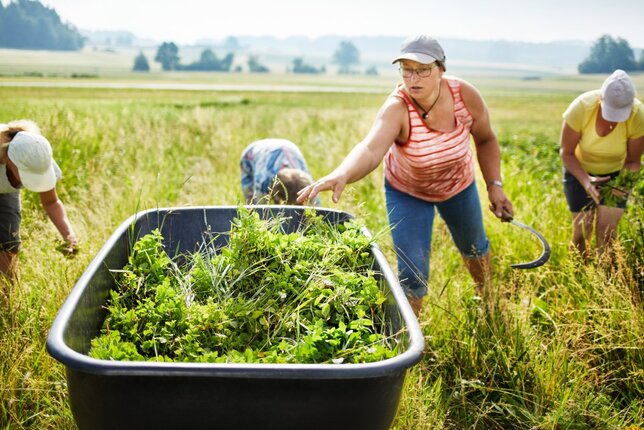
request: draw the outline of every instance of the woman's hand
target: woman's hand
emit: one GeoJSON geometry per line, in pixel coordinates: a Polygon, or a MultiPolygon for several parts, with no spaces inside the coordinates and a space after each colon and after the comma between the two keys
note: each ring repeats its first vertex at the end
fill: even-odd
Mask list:
{"type": "Polygon", "coordinates": [[[74,234],[71,234],[64,238],[64,242],[61,243],[55,248],[60,252],[67,257],[72,257],[78,253],[78,240],[74,234]]]}
{"type": "Polygon", "coordinates": [[[502,188],[495,185],[493,185],[488,188],[488,195],[490,203],[489,209],[495,214],[495,216],[501,220],[506,222],[511,220],[513,216],[513,208],[511,203],[505,194],[502,188]]]}
{"type": "Polygon", "coordinates": [[[600,202],[600,195],[599,186],[600,186],[610,180],[610,177],[608,176],[597,177],[589,176],[587,180],[582,184],[588,195],[594,200],[598,206],[600,202]]]}
{"type": "Polygon", "coordinates": [[[315,198],[319,193],[321,191],[332,190],[333,194],[332,198],[334,203],[338,202],[343,191],[347,183],[346,175],[333,172],[325,177],[321,178],[298,192],[297,203],[301,204],[305,201],[315,198]]]}

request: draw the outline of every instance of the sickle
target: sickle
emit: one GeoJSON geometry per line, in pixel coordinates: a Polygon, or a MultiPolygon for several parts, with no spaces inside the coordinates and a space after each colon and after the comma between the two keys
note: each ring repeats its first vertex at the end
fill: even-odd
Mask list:
{"type": "Polygon", "coordinates": [[[518,269],[529,269],[538,267],[543,265],[549,260],[550,256],[550,247],[547,241],[542,234],[537,231],[531,227],[518,221],[514,220],[512,216],[508,213],[504,213],[504,220],[509,222],[518,227],[528,231],[537,237],[541,243],[542,247],[542,252],[540,256],[536,259],[529,262],[512,264],[511,267],[518,269]]]}

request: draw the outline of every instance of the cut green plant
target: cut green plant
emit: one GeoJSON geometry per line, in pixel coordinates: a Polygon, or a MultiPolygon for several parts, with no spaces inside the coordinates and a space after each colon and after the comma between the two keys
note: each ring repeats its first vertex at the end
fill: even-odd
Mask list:
{"type": "Polygon", "coordinates": [[[628,170],[622,170],[615,178],[605,183],[601,184],[600,193],[602,199],[607,206],[611,207],[615,207],[629,194],[633,191],[644,191],[644,183],[641,179],[641,173],[628,170]]]}
{"type": "Polygon", "coordinates": [[[164,247],[162,234],[157,230],[140,238],[134,245],[126,266],[116,274],[117,288],[113,290],[107,307],[108,313],[100,336],[93,340],[90,355],[96,358],[113,360],[236,363],[356,363],[374,362],[397,355],[397,344],[387,327],[383,305],[386,299],[372,266],[371,239],[362,232],[363,226],[352,220],[332,227],[314,212],[308,212],[298,231],[290,234],[281,232],[281,219],[261,220],[256,212],[240,207],[233,221],[228,246],[218,249],[206,243],[195,253],[170,258],[164,247]]]}

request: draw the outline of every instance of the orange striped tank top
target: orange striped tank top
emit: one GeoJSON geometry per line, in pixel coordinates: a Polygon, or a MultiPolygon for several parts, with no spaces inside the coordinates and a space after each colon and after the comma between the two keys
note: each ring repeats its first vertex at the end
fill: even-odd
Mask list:
{"type": "Polygon", "coordinates": [[[425,124],[408,94],[403,91],[401,83],[391,95],[401,98],[407,105],[409,124],[409,137],[407,142],[395,142],[385,156],[385,177],[393,188],[429,202],[439,202],[449,199],[463,190],[473,182],[475,178],[472,148],[470,142],[470,133],[473,119],[462,99],[460,81],[446,78],[454,103],[454,113],[456,125],[453,131],[445,133],[433,130],[425,124]]]}

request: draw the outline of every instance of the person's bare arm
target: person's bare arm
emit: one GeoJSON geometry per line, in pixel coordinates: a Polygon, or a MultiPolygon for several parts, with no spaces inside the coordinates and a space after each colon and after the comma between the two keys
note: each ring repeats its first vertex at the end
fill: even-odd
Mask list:
{"type": "Polygon", "coordinates": [[[513,207],[502,188],[495,183],[502,180],[500,165],[501,150],[497,138],[491,126],[488,109],[480,93],[469,83],[462,81],[461,90],[464,102],[474,119],[471,130],[477,152],[477,159],[484,179],[487,185],[488,196],[490,203],[490,210],[499,218],[503,220],[508,216],[513,216],[513,207]]]}
{"type": "Polygon", "coordinates": [[[40,200],[45,211],[67,244],[67,248],[66,252],[71,253],[75,252],[77,244],[77,238],[68,219],[63,203],[58,198],[55,187],[53,190],[40,193],[40,200]]]}
{"type": "Polygon", "coordinates": [[[402,122],[406,116],[406,107],[396,98],[390,97],[382,106],[367,136],[353,148],[337,168],[330,173],[304,188],[298,194],[298,203],[316,197],[320,191],[333,190],[333,201],[337,203],[346,185],[360,180],[372,171],[379,165],[387,151],[401,132],[402,122]]]}
{"type": "Polygon", "coordinates": [[[627,145],[627,152],[625,161],[624,168],[633,172],[639,172],[641,165],[641,159],[644,148],[644,136],[637,138],[629,139],[627,145]]]}

